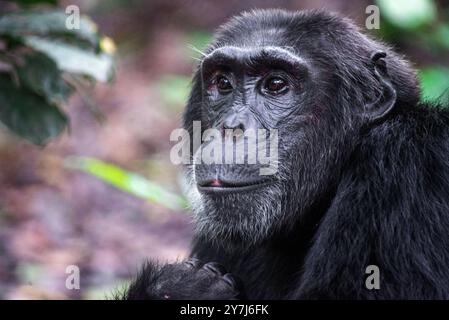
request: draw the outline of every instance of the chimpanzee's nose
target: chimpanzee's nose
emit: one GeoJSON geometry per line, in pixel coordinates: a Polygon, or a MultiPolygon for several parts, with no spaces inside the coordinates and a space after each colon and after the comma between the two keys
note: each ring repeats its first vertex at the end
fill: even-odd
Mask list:
{"type": "Polygon", "coordinates": [[[239,129],[243,131],[245,131],[245,130],[247,126],[245,122],[247,122],[242,119],[243,118],[241,115],[235,114],[231,114],[231,115],[227,117],[224,121],[222,126],[224,130],[225,129],[230,129],[234,130],[239,129]]]}

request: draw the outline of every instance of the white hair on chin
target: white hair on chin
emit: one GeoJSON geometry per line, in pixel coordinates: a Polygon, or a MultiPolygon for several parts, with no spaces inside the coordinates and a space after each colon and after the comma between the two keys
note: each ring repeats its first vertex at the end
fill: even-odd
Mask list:
{"type": "Polygon", "coordinates": [[[194,222],[196,234],[200,235],[213,244],[226,248],[231,249],[237,244],[241,247],[249,247],[267,238],[274,229],[284,220],[282,216],[283,211],[281,207],[282,191],[279,184],[275,183],[266,189],[254,194],[253,193],[229,195],[228,194],[222,209],[220,206],[220,201],[214,201],[199,192],[196,185],[194,165],[185,167],[183,183],[183,190],[190,203],[194,216],[194,222]],[[242,208],[238,202],[252,203],[250,206],[245,207],[246,212],[241,212],[242,208]],[[224,210],[229,211],[231,208],[232,212],[224,212],[224,210]]]}

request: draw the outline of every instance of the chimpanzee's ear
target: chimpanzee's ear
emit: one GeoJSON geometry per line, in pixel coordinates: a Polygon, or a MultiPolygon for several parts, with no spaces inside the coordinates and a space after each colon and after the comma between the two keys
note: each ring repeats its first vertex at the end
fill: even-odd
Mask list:
{"type": "Polygon", "coordinates": [[[364,114],[369,121],[375,121],[381,119],[390,113],[393,108],[395,104],[397,95],[395,90],[391,82],[390,76],[389,76],[386,63],[384,59],[386,56],[386,52],[379,51],[372,54],[371,59],[374,71],[374,75],[379,81],[381,85],[380,92],[379,96],[372,102],[368,103],[365,107],[364,114]]]}

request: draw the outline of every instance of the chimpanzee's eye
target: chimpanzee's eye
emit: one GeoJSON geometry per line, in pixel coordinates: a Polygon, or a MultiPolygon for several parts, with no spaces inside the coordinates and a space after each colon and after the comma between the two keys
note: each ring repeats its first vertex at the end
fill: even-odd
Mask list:
{"type": "Polygon", "coordinates": [[[273,76],[266,79],[263,85],[263,91],[270,94],[274,95],[283,93],[287,91],[288,90],[288,86],[287,81],[280,77],[276,76],[273,76]]]}
{"type": "Polygon", "coordinates": [[[218,90],[220,93],[224,94],[228,93],[233,90],[233,88],[231,82],[226,76],[222,75],[218,75],[216,78],[215,82],[218,90]]]}

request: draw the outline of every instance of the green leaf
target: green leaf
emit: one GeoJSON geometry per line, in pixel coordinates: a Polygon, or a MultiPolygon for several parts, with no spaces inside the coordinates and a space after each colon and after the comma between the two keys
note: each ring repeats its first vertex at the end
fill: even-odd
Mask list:
{"type": "Polygon", "coordinates": [[[51,4],[55,5],[57,4],[57,0],[11,0],[12,2],[16,2],[20,4],[21,5],[27,5],[25,6],[40,4],[51,4]]]}
{"type": "Polygon", "coordinates": [[[445,94],[449,96],[449,68],[444,68],[440,67],[436,68],[430,68],[424,69],[419,72],[419,77],[421,82],[422,90],[422,95],[423,99],[433,101],[440,99],[444,99],[445,94]]]}
{"type": "Polygon", "coordinates": [[[17,72],[22,85],[27,87],[36,93],[44,97],[50,104],[58,104],[64,102],[66,102],[72,92],[72,88],[63,80],[60,72],[55,62],[42,53],[36,52],[32,54],[25,56],[25,64],[17,68],[17,72]]]}
{"type": "Polygon", "coordinates": [[[24,87],[20,87],[14,83],[9,75],[5,74],[0,74],[0,121],[14,133],[38,145],[45,145],[47,142],[56,137],[67,127],[68,121],[67,117],[55,106],[50,104],[42,97],[36,94],[24,87]]]}
{"type": "Polygon", "coordinates": [[[99,81],[104,82],[110,81],[113,77],[114,71],[113,65],[114,67],[113,59],[110,55],[104,54],[97,54],[83,50],[74,46],[58,41],[52,41],[33,36],[27,36],[25,39],[25,43],[31,47],[39,51],[44,53],[55,61],[59,69],[76,74],[80,74],[89,76],[99,81]]]}
{"type": "Polygon", "coordinates": [[[392,24],[405,29],[414,29],[430,23],[436,20],[436,7],[434,1],[430,0],[377,0],[377,3],[380,9],[381,16],[387,20],[392,24]]]}
{"type": "Polygon", "coordinates": [[[446,49],[447,50],[449,50],[449,24],[445,24],[447,25],[442,25],[438,27],[437,31],[433,34],[431,36],[434,41],[442,47],[446,49]]]}
{"type": "Polygon", "coordinates": [[[45,266],[37,263],[19,263],[16,270],[18,277],[22,283],[30,283],[34,284],[39,283],[39,280],[43,278],[41,277],[47,273],[45,266]]]}
{"type": "Polygon", "coordinates": [[[50,11],[52,12],[29,12],[8,14],[0,17],[0,34],[16,37],[22,37],[31,35],[40,36],[58,36],[65,37],[66,40],[71,40],[76,43],[76,40],[80,40],[88,44],[93,48],[97,50],[99,46],[100,38],[97,31],[97,26],[87,16],[81,16],[79,28],[75,29],[67,29],[66,22],[71,17],[63,12],[50,11]]]}
{"type": "Polygon", "coordinates": [[[201,57],[201,54],[212,41],[213,37],[212,33],[201,31],[194,31],[187,34],[186,44],[187,42],[188,44],[188,48],[191,50],[190,54],[193,58],[197,59],[201,57]]]}
{"type": "Polygon", "coordinates": [[[168,191],[159,185],[138,174],[126,171],[114,165],[103,162],[97,159],[85,157],[70,157],[66,159],[65,163],[68,168],[79,170],[92,175],[113,186],[121,190],[140,198],[146,199],[153,203],[161,205],[174,210],[182,210],[186,208],[187,204],[184,198],[168,191]]]}
{"type": "Polygon", "coordinates": [[[191,82],[190,78],[184,76],[174,75],[165,75],[159,82],[158,89],[162,99],[167,104],[171,106],[184,106],[187,102],[189,95],[191,86],[191,82]]]}

